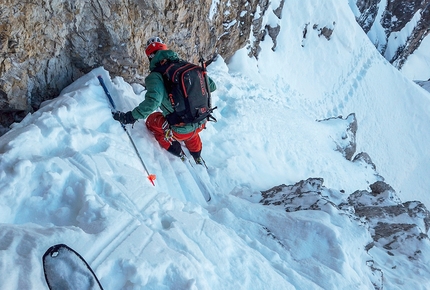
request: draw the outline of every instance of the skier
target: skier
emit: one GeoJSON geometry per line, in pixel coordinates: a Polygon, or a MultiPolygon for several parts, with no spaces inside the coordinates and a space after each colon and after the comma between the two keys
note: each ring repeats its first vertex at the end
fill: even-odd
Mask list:
{"type": "MultiPolygon", "coordinates": [[[[125,113],[121,112],[114,113],[113,118],[123,124],[133,124],[139,119],[146,119],[146,126],[154,135],[160,146],[174,155],[179,157],[185,161],[185,156],[180,143],[182,140],[197,164],[205,164],[201,157],[202,143],[199,134],[205,127],[206,119],[196,123],[185,123],[173,125],[169,125],[165,117],[174,111],[171,104],[161,72],[152,71],[158,66],[168,60],[175,61],[179,60],[177,53],[168,49],[167,45],[158,37],[152,37],[147,42],[147,47],[145,51],[150,63],[149,67],[151,72],[146,78],[145,81],[147,91],[145,95],[145,99],[134,109],[125,113]],[[154,112],[157,108],[161,108],[161,112],[154,112]]],[[[215,84],[209,77],[209,89],[212,93],[216,88],[215,84]]]]}

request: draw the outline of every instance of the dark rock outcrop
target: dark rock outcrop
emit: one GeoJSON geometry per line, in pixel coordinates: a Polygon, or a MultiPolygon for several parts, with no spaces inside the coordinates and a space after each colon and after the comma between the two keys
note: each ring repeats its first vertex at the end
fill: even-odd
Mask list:
{"type": "Polygon", "coordinates": [[[423,1],[419,0],[404,1],[398,0],[387,1],[373,0],[356,0],[356,4],[360,12],[360,15],[356,15],[357,21],[367,34],[372,28],[380,26],[385,35],[385,39],[372,39],[375,45],[381,53],[387,60],[400,69],[411,54],[418,48],[422,41],[430,32],[430,0],[423,1]],[[408,29],[407,39],[398,46],[398,41],[397,37],[389,38],[395,33],[404,29],[409,25],[414,25],[408,29]],[[397,48],[392,52],[386,53],[389,46],[397,48]],[[383,11],[379,22],[377,16],[383,11]],[[380,6],[386,4],[385,8],[380,6]]]}
{"type": "Polygon", "coordinates": [[[411,201],[402,203],[396,194],[393,188],[384,182],[380,181],[370,185],[371,191],[357,191],[350,195],[348,199],[348,204],[354,208],[354,212],[358,217],[366,219],[371,229],[372,237],[374,242],[366,248],[376,246],[385,249],[389,255],[402,254],[407,254],[409,259],[416,259],[418,254],[420,253],[419,246],[423,241],[428,242],[429,238],[427,234],[430,228],[430,213],[422,203],[417,201],[411,201]]]}
{"type": "MultiPolygon", "coordinates": [[[[430,213],[420,201],[411,201],[402,203],[391,186],[382,181],[378,181],[370,185],[371,191],[363,190],[355,192],[348,196],[341,191],[325,188],[321,178],[310,178],[292,185],[280,185],[261,193],[262,197],[260,201],[263,205],[281,206],[287,212],[291,212],[303,210],[321,210],[333,214],[336,210],[338,214],[346,214],[354,221],[365,226],[373,240],[368,244],[362,247],[372,256],[372,249],[376,248],[379,254],[382,250],[393,262],[398,258],[399,264],[404,263],[405,258],[412,263],[422,263],[426,261],[425,255],[430,247],[430,240],[428,234],[430,227],[430,213]]],[[[383,282],[384,272],[393,269],[385,269],[385,259],[381,261],[376,260],[368,260],[367,264],[373,272],[373,278],[375,289],[383,289],[383,282]]],[[[415,267],[411,263],[408,267],[415,267]]]]}

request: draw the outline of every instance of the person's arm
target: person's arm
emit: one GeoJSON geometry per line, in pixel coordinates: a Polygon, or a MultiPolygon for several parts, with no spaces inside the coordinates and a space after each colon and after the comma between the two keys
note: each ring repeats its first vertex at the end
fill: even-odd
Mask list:
{"type": "Polygon", "coordinates": [[[132,111],[132,116],[136,119],[144,119],[150,114],[156,110],[161,104],[164,94],[166,94],[163,79],[160,73],[153,72],[148,75],[145,80],[145,84],[147,91],[145,95],[145,99],[134,109],[132,111]]]}

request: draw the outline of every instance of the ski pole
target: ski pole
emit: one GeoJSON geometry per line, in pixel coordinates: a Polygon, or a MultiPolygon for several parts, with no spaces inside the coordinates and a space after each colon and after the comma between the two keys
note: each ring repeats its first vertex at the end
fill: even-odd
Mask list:
{"type": "MultiPolygon", "coordinates": [[[[213,62],[216,57],[216,55],[214,55],[210,61],[206,62],[203,57],[202,54],[199,61],[200,62],[202,70],[203,75],[205,80],[206,90],[208,94],[208,106],[211,114],[216,108],[217,110],[217,107],[212,108],[211,92],[210,89],[209,81],[207,73],[207,65],[208,65],[213,62]]],[[[211,115],[209,115],[208,118],[209,121],[212,121],[217,122],[216,118],[211,115]]]]}
{"type": "MultiPolygon", "coordinates": [[[[127,130],[124,124],[120,123],[122,127],[127,134],[131,143],[132,144],[139,159],[145,171],[150,182],[155,186],[154,182],[156,178],[156,174],[150,174],[133,140],[131,136],[127,130]]],[[[103,78],[100,75],[97,77],[114,111],[117,112],[116,107],[114,102],[104,82],[103,78]]]]}
{"type": "Polygon", "coordinates": [[[206,67],[207,67],[206,63],[203,57],[202,55],[199,61],[201,65],[202,70],[204,78],[205,78],[205,82],[206,88],[208,95],[208,106],[210,110],[211,108],[211,93],[209,87],[209,81],[207,75],[207,71],[206,67]]]}

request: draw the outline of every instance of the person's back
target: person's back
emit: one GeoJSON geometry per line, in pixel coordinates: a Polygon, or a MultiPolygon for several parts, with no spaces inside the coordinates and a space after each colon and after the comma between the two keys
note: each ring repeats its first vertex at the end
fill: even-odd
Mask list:
{"type": "MultiPolygon", "coordinates": [[[[126,113],[118,112],[114,114],[114,118],[124,124],[132,124],[139,119],[146,119],[146,126],[154,135],[160,146],[176,156],[184,158],[184,153],[180,143],[182,140],[190,153],[198,164],[204,164],[201,157],[202,143],[199,134],[205,127],[207,120],[205,119],[196,123],[169,124],[166,119],[167,115],[174,113],[174,108],[173,108],[166,88],[166,84],[162,74],[153,70],[167,61],[175,61],[179,60],[177,53],[168,49],[158,36],[148,39],[147,46],[145,51],[150,62],[150,67],[151,73],[146,77],[145,82],[146,89],[145,100],[132,110],[126,113]],[[162,112],[153,112],[159,108],[162,112]]],[[[209,78],[209,89],[212,93],[216,88],[215,83],[209,78]]]]}

